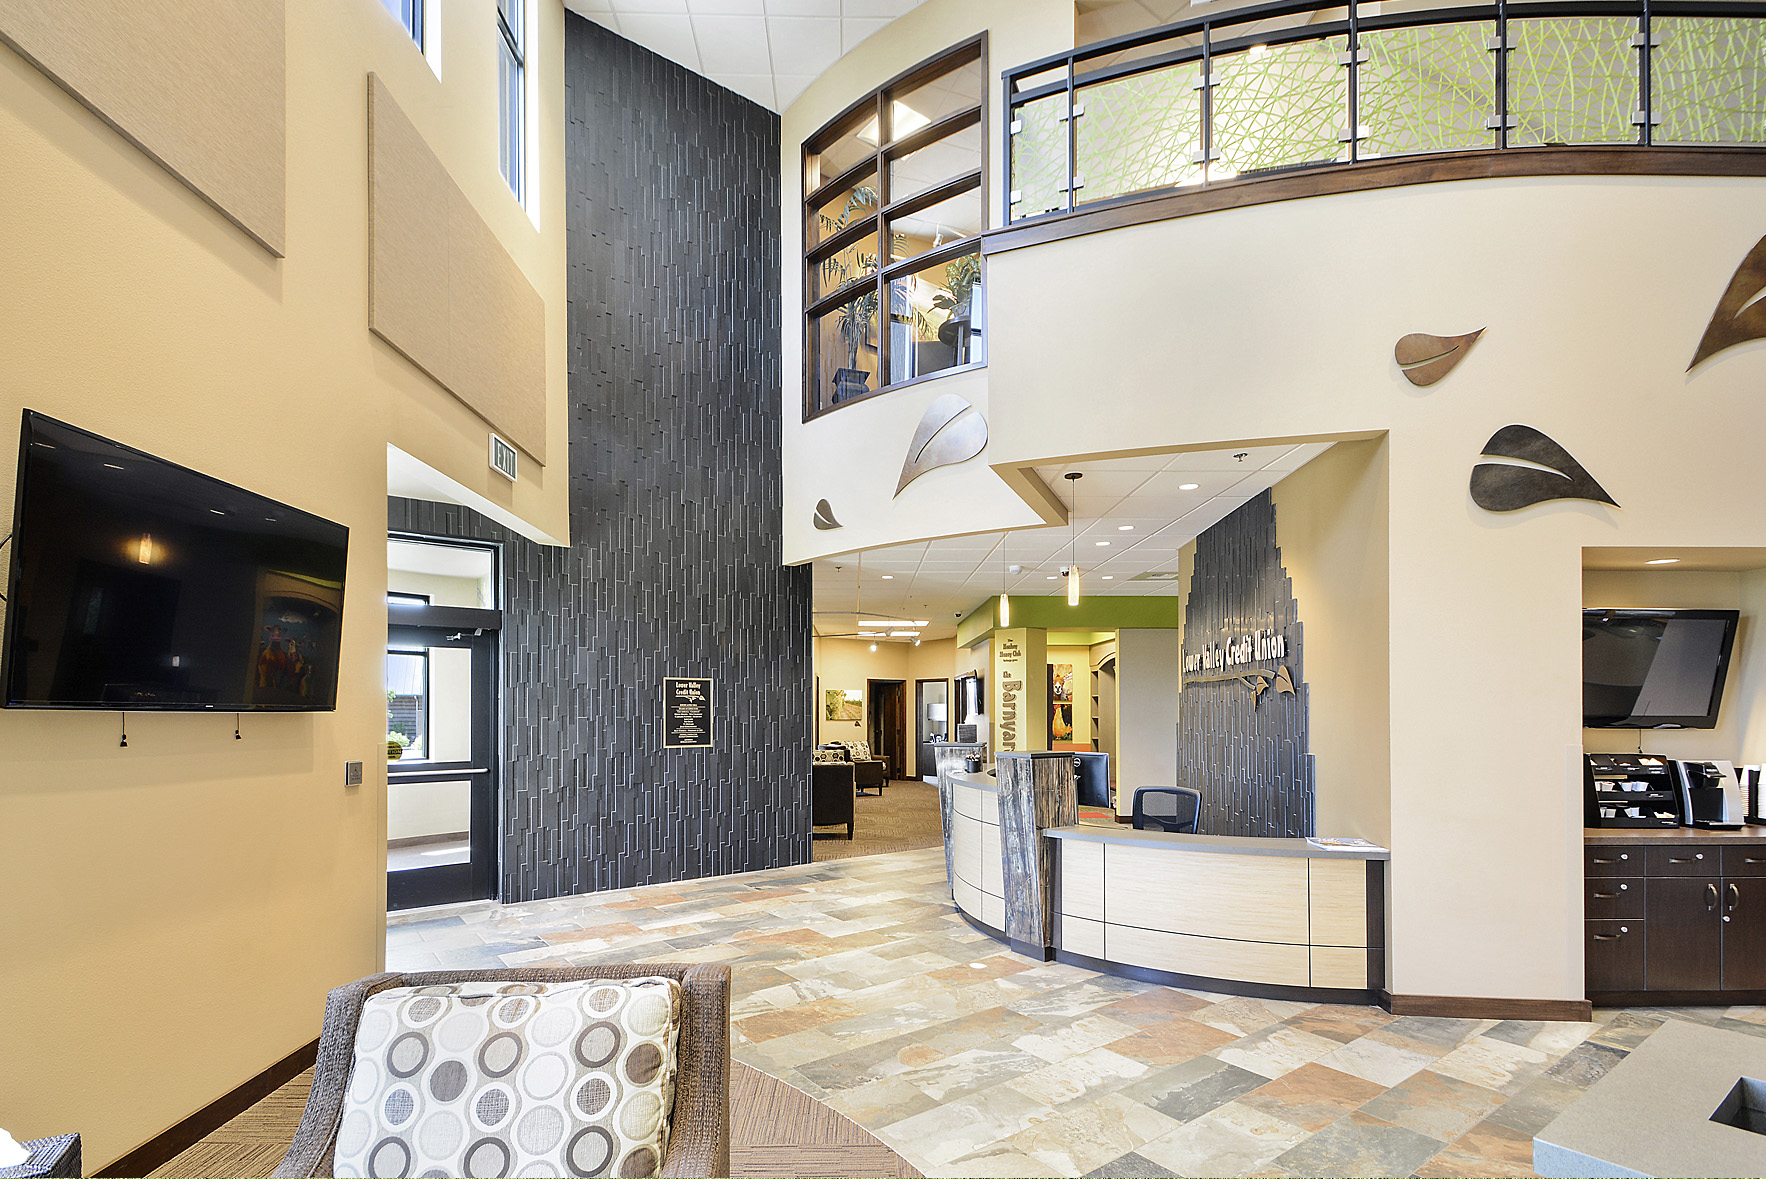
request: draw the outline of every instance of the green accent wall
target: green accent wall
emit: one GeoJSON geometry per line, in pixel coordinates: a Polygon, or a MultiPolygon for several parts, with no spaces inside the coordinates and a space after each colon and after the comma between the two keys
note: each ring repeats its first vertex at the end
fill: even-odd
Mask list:
{"type": "MultiPolygon", "coordinates": [[[[1107,631],[1126,628],[1175,629],[1180,625],[1180,599],[1176,596],[1142,597],[1085,596],[1078,606],[1068,606],[1065,596],[1025,597],[1012,595],[1010,606],[1012,628],[1107,631]]],[[[970,647],[990,635],[997,624],[998,596],[989,599],[958,622],[957,643],[960,648],[970,647]]]]}

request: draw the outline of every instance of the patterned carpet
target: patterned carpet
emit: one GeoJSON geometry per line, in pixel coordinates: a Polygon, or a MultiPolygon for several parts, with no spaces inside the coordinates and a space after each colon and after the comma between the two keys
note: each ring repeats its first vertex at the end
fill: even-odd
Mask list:
{"type": "Polygon", "coordinates": [[[727,962],[733,967],[736,1058],[841,1110],[928,1175],[1347,1175],[1529,1175],[1534,1134],[1668,1019],[1685,1019],[1766,1038],[1766,1008],[1600,1011],[1589,1024],[1397,1017],[1378,1009],[1256,1000],[1160,986],[1021,957],[966,925],[949,904],[941,850],[929,849],[509,906],[486,904],[394,916],[388,931],[388,967],[399,969],[658,960],[727,962]]]}
{"type": "Polygon", "coordinates": [[[942,846],[942,824],[937,787],[923,782],[893,780],[880,795],[862,795],[856,799],[854,839],[844,840],[844,826],[820,828],[814,842],[814,861],[820,862],[942,846]]]}

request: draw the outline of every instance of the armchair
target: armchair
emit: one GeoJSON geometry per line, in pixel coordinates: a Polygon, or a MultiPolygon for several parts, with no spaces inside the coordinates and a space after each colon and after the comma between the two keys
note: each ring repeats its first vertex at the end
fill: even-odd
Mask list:
{"type": "Polygon", "coordinates": [[[812,826],[820,826],[846,824],[846,839],[853,839],[855,816],[855,773],[857,768],[852,762],[816,763],[812,768],[813,785],[812,826]]]}

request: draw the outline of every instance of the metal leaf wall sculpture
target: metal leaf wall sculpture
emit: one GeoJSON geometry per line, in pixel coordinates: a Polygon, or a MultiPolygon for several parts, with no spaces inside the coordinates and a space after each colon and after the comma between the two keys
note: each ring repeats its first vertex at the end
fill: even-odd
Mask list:
{"type": "Polygon", "coordinates": [[[1733,276],[1721,299],[1688,367],[1688,371],[1713,354],[1729,347],[1752,340],[1766,338],[1766,280],[1766,237],[1763,237],[1748,253],[1733,276]]]}
{"type": "Polygon", "coordinates": [[[1557,499],[1585,499],[1620,506],[1565,449],[1543,433],[1526,425],[1509,425],[1494,433],[1481,452],[1484,457],[1517,459],[1552,469],[1501,463],[1479,463],[1472,469],[1469,492],[1475,504],[1490,512],[1506,512],[1557,499]]]}
{"type": "Polygon", "coordinates": [[[986,444],[988,436],[986,422],[968,401],[955,394],[944,394],[934,401],[925,412],[912,438],[895,493],[899,495],[906,486],[921,475],[937,468],[962,462],[979,454],[986,444]]]}
{"type": "Polygon", "coordinates": [[[828,500],[824,498],[817,502],[813,521],[815,529],[822,530],[833,530],[844,526],[834,517],[828,500]]]}
{"type": "Polygon", "coordinates": [[[1481,328],[1471,333],[1446,337],[1414,332],[1401,338],[1395,346],[1394,355],[1405,376],[1414,386],[1425,387],[1438,382],[1461,362],[1486,329],[1481,328]]]}

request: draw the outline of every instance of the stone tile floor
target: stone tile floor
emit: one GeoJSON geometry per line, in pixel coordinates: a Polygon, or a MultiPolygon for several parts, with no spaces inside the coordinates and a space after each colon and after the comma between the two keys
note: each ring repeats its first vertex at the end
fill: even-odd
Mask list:
{"type": "Polygon", "coordinates": [[[1356,1175],[1531,1175],[1531,1137],[1668,1018],[1686,1019],[1766,1037],[1766,1008],[1599,1011],[1591,1024],[1395,1017],[1378,1009],[1251,999],[1164,987],[1021,957],[969,927],[950,904],[940,848],[505,906],[485,903],[393,915],[388,928],[388,968],[408,970],[655,960],[728,962],[734,970],[734,1056],[832,1105],[873,1132],[926,1174],[971,1176],[1356,1175]]]}

